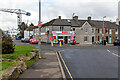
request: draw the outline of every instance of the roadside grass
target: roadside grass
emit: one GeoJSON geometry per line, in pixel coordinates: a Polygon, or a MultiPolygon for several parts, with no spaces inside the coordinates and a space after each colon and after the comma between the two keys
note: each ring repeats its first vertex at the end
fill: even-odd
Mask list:
{"type": "Polygon", "coordinates": [[[34,59],[29,60],[25,61],[25,63],[27,66],[28,67],[32,65],[36,60],[34,59]]]}
{"type": "Polygon", "coordinates": [[[9,59],[13,59],[13,60],[17,59],[20,55],[33,55],[29,52],[33,49],[36,49],[36,47],[30,46],[20,46],[16,45],[15,48],[15,52],[11,54],[2,54],[2,58],[9,59]]]}
{"type": "Polygon", "coordinates": [[[1,67],[0,71],[2,71],[6,69],[11,66],[14,66],[21,63],[9,61],[2,61],[4,62],[0,62],[0,65],[2,65],[2,69],[1,67]]]}

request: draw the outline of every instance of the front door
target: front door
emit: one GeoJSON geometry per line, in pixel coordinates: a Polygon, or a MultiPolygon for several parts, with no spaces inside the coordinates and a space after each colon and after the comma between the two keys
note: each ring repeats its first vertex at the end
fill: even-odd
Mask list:
{"type": "Polygon", "coordinates": [[[109,43],[112,43],[112,39],[110,35],[109,39],[109,43]]]}
{"type": "Polygon", "coordinates": [[[94,41],[94,35],[92,38],[92,44],[94,41]]]}
{"type": "Polygon", "coordinates": [[[106,36],[106,41],[108,44],[108,36],[106,36]]]}

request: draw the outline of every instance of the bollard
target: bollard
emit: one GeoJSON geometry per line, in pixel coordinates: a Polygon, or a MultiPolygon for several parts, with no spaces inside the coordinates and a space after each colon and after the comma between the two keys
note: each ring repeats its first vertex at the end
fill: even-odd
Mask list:
{"type": "Polygon", "coordinates": [[[53,46],[53,42],[51,40],[51,46],[53,46]]]}
{"type": "Polygon", "coordinates": [[[61,48],[61,41],[59,43],[61,48]]]}

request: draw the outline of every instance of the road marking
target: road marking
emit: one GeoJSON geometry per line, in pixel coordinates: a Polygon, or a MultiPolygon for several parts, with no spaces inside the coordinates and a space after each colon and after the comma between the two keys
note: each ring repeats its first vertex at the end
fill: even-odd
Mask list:
{"type": "Polygon", "coordinates": [[[61,55],[60,51],[59,50],[59,54],[63,62],[63,64],[64,64],[67,71],[71,79],[73,80],[73,78],[65,62],[61,55]]]}
{"type": "Polygon", "coordinates": [[[116,54],[111,52],[111,51],[107,49],[107,51],[118,57],[120,57],[120,56],[116,54]]]}
{"type": "Polygon", "coordinates": [[[60,50],[63,51],[65,50],[60,50]]]}
{"type": "Polygon", "coordinates": [[[59,56],[58,58],[58,54],[56,50],[57,57],[59,64],[62,74],[63,78],[63,80],[66,80],[66,77],[62,66],[59,56]]]}

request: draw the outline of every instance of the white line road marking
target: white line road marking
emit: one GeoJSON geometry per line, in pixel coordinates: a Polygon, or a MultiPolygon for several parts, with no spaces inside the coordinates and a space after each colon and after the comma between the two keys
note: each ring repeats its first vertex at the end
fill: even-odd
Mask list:
{"type": "Polygon", "coordinates": [[[116,54],[111,52],[111,51],[107,49],[108,52],[113,54],[114,55],[118,57],[120,57],[120,56],[116,54]]]}
{"type": "Polygon", "coordinates": [[[65,50],[60,50],[63,51],[65,50]]]}

